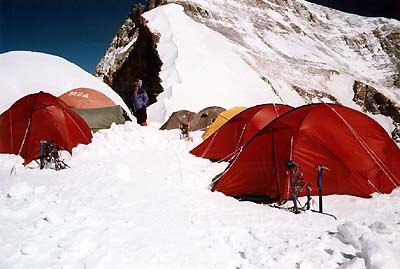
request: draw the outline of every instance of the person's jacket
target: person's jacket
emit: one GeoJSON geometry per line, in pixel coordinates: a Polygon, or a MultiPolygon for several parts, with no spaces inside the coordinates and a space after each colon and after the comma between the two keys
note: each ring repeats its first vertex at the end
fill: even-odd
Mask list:
{"type": "Polygon", "coordinates": [[[145,109],[148,103],[149,98],[145,90],[140,88],[136,96],[133,92],[132,94],[131,101],[132,107],[134,112],[136,112],[142,109],[145,109]]]}

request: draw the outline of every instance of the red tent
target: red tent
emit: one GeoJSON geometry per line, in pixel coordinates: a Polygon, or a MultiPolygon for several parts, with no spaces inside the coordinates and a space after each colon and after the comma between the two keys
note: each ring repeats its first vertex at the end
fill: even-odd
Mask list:
{"type": "Polygon", "coordinates": [[[213,134],[196,147],[190,153],[196,156],[213,160],[228,160],[235,155],[235,154],[240,147],[248,142],[256,133],[273,120],[293,108],[289,106],[281,104],[264,104],[249,108],[239,113],[228,121],[213,134]]]}
{"type": "Polygon", "coordinates": [[[73,147],[79,144],[87,144],[91,142],[92,135],[89,128],[83,119],[69,108],[66,104],[56,97],[48,93],[40,92],[33,94],[27,95],[16,102],[6,111],[0,115],[0,153],[18,154],[25,159],[25,164],[29,163],[40,155],[40,140],[51,140],[61,149],[67,150],[71,153],[73,147]]]}
{"type": "MultiPolygon", "coordinates": [[[[212,189],[230,196],[253,195],[265,195],[275,200],[282,200],[289,199],[289,179],[285,163],[290,159],[300,165],[304,174],[304,182],[312,185],[312,195],[318,195],[316,166],[323,165],[331,169],[323,173],[323,195],[334,194],[346,194],[369,198],[373,192],[388,193],[400,185],[400,150],[380,125],[368,116],[355,110],[338,105],[328,104],[313,104],[294,109],[278,118],[265,127],[252,138],[235,160],[220,177],[212,189]]],[[[305,195],[305,189],[300,195],[305,195]]]]}
{"type": "Polygon", "coordinates": [[[68,106],[72,108],[89,109],[109,107],[116,106],[116,104],[108,97],[104,94],[96,90],[88,88],[77,88],[69,91],[58,97],[68,105],[68,106]]]}

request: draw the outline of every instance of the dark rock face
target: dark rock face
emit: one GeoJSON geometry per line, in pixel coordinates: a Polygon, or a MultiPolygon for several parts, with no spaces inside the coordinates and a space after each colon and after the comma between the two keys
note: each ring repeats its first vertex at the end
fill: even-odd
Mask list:
{"type": "Polygon", "coordinates": [[[193,16],[200,16],[205,18],[209,16],[209,14],[207,10],[201,8],[201,7],[194,5],[196,4],[185,2],[186,1],[181,1],[177,0],[179,1],[172,1],[175,3],[180,5],[184,8],[184,12],[193,16]]]}
{"type": "Polygon", "coordinates": [[[134,5],[130,14],[114,38],[102,60],[96,68],[94,75],[102,78],[104,82],[112,87],[122,98],[129,107],[130,105],[131,89],[131,85],[134,80],[139,78],[143,80],[143,86],[149,95],[150,103],[155,103],[157,95],[163,91],[160,81],[159,74],[162,63],[160,59],[156,48],[159,37],[152,34],[146,25],[146,21],[141,16],[144,12],[162,4],[164,0],[149,0],[145,6],[140,5],[134,5]]]}
{"type": "Polygon", "coordinates": [[[142,17],[138,25],[138,38],[132,50],[122,65],[114,74],[112,79],[111,86],[122,98],[129,105],[129,101],[132,92],[131,87],[132,82],[136,79],[139,78],[143,80],[143,86],[149,95],[150,103],[154,103],[158,94],[162,92],[163,89],[160,83],[159,72],[160,72],[162,63],[156,49],[159,38],[151,33],[147,27],[145,21],[142,17]]]}
{"type": "Polygon", "coordinates": [[[364,112],[369,112],[375,114],[381,114],[385,116],[391,117],[396,128],[392,133],[392,137],[396,142],[400,142],[400,109],[398,106],[394,105],[392,101],[379,92],[374,88],[359,81],[355,81],[353,86],[354,96],[353,101],[354,101],[363,108],[364,112]]]}
{"type": "MultiPolygon", "coordinates": [[[[393,64],[397,69],[398,70],[400,70],[400,29],[396,29],[398,30],[396,32],[392,32],[384,27],[380,28],[382,29],[376,29],[373,33],[374,35],[379,41],[383,50],[389,55],[393,64]]],[[[399,88],[400,88],[400,74],[398,74],[397,77],[393,77],[393,85],[399,88]]]]}
{"type": "Polygon", "coordinates": [[[399,88],[400,88],[400,79],[396,79],[398,80],[395,80],[394,85],[399,88]]]}
{"type": "MultiPolygon", "coordinates": [[[[373,33],[378,39],[381,45],[383,50],[389,55],[393,57],[391,58],[397,60],[395,64],[400,66],[400,32],[387,32],[386,33],[385,28],[381,28],[383,29],[376,29],[373,33]]],[[[400,29],[396,29],[398,30],[400,31],[400,29]]]]}
{"type": "Polygon", "coordinates": [[[395,76],[394,86],[398,88],[400,88],[400,74],[398,74],[396,78],[395,76]]]}
{"type": "Polygon", "coordinates": [[[340,104],[336,98],[336,97],[333,96],[325,92],[320,91],[311,89],[305,90],[297,86],[293,85],[292,84],[292,88],[309,104],[314,103],[317,99],[319,103],[320,102],[324,102],[324,99],[329,99],[332,103],[339,104],[340,104]]]}
{"type": "Polygon", "coordinates": [[[162,5],[166,3],[166,0],[148,0],[146,6],[146,11],[150,10],[158,6],[162,5]]]}

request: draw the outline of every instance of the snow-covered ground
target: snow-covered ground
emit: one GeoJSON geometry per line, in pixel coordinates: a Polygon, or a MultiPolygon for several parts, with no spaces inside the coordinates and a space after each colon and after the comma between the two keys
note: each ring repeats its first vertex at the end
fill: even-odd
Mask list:
{"type": "MultiPolygon", "coordinates": [[[[73,157],[66,161],[72,168],[61,171],[30,169],[17,164],[16,175],[9,174],[17,156],[0,154],[0,268],[202,268],[400,268],[400,189],[395,190],[391,195],[378,195],[370,199],[345,196],[330,196],[324,198],[324,209],[338,218],[309,212],[298,215],[268,206],[238,201],[219,193],[212,193],[208,188],[211,178],[225,168],[226,163],[212,163],[207,160],[192,156],[187,152],[201,141],[201,132],[194,133],[194,142],[179,140],[178,130],[160,131],[152,126],[143,128],[132,122],[95,133],[92,144],[79,146],[73,150],[73,157]]],[[[316,198],[313,208],[318,207],[316,198]]]]}
{"type": "Polygon", "coordinates": [[[0,114],[9,108],[15,102],[26,95],[42,91],[58,96],[74,88],[85,87],[95,89],[105,94],[117,104],[121,106],[125,111],[129,112],[128,108],[118,94],[107,85],[100,80],[85,71],[78,66],[60,57],[43,53],[27,51],[14,51],[6,53],[0,54],[0,93],[1,97],[0,108],[0,114]]]}

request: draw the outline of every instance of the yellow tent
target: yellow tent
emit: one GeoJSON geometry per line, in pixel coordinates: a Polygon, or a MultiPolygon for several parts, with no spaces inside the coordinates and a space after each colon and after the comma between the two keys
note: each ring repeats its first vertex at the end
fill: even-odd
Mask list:
{"type": "Polygon", "coordinates": [[[215,121],[206,129],[202,136],[203,140],[205,140],[222,126],[230,119],[242,111],[246,109],[246,107],[234,107],[230,109],[223,112],[219,114],[215,121]]]}

